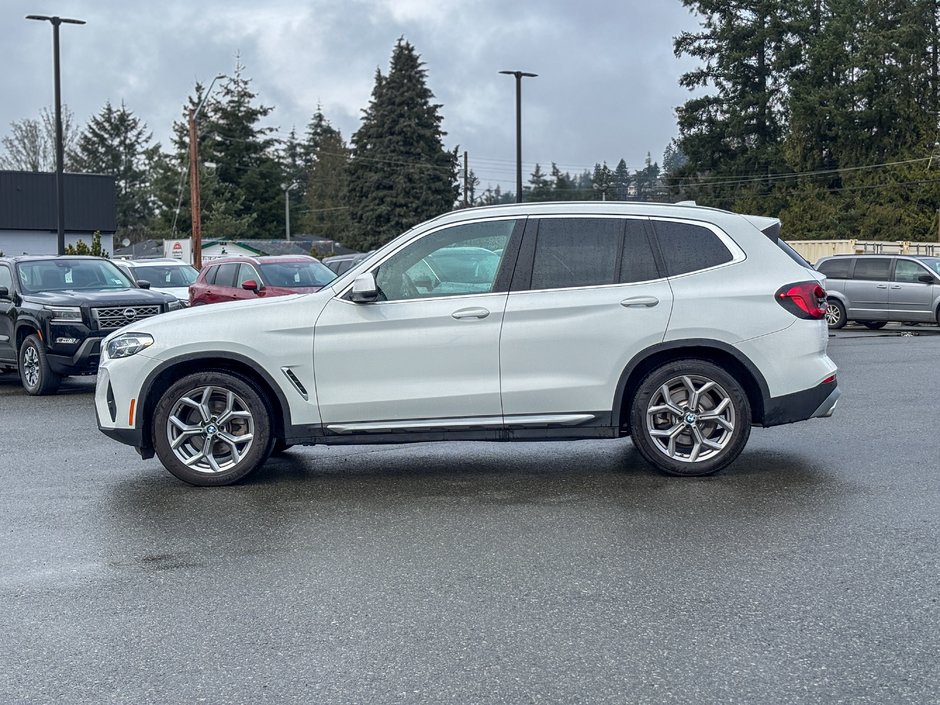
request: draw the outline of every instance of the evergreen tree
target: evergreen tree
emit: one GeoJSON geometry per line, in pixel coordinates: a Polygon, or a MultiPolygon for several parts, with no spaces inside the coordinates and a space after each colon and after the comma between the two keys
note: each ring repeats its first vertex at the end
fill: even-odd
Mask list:
{"type": "Polygon", "coordinates": [[[614,171],[612,177],[612,192],[609,197],[613,200],[629,200],[632,196],[632,188],[633,180],[625,160],[621,158],[614,171]]]}
{"type": "Polygon", "coordinates": [[[456,151],[448,152],[443,148],[440,106],[431,102],[433,94],[426,84],[426,70],[413,46],[402,38],[394,46],[388,77],[377,71],[369,107],[364,112],[361,126],[353,137],[353,157],[349,167],[348,189],[353,228],[348,244],[361,250],[368,250],[381,245],[420,221],[452,209],[458,196],[456,151]]]}
{"type": "Polygon", "coordinates": [[[75,169],[82,172],[107,174],[115,177],[118,235],[122,237],[142,232],[154,212],[150,183],[150,174],[159,146],[151,144],[152,134],[142,122],[129,111],[123,103],[117,110],[108,101],[98,114],[91,119],[79,136],[75,144],[73,160],[75,169]]]}
{"type": "Polygon", "coordinates": [[[349,151],[338,130],[332,128],[324,131],[318,140],[310,169],[301,219],[305,232],[321,237],[347,243],[351,228],[351,222],[348,196],[347,173],[349,161],[349,151]]]}
{"type": "Polygon", "coordinates": [[[530,177],[528,182],[530,185],[525,191],[524,201],[539,202],[551,200],[552,192],[552,184],[541,169],[540,164],[536,163],[535,168],[530,177]]]}
{"type": "Polygon", "coordinates": [[[253,104],[256,94],[250,90],[250,80],[243,76],[243,66],[237,61],[234,75],[227,78],[220,88],[220,99],[209,108],[206,133],[210,139],[208,161],[214,163],[220,183],[231,186],[239,203],[235,216],[255,216],[256,236],[270,238],[281,237],[284,231],[283,192],[284,174],[275,152],[275,141],[269,136],[273,128],[260,126],[259,122],[271,112],[272,108],[253,104]]]}

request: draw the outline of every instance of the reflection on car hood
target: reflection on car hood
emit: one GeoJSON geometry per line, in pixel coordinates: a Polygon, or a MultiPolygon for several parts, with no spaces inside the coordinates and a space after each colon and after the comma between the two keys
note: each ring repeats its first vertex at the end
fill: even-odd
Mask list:
{"type": "Polygon", "coordinates": [[[108,290],[68,290],[49,292],[31,293],[23,295],[24,300],[42,305],[65,306],[78,306],[85,305],[94,307],[105,306],[161,304],[171,300],[171,296],[159,292],[136,288],[124,288],[108,290]]]}

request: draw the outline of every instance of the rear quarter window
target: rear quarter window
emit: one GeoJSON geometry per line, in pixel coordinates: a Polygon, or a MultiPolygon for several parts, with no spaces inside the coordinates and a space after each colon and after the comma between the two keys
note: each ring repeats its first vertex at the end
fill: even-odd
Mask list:
{"type": "Polygon", "coordinates": [[[690,223],[667,221],[654,221],[653,226],[662,254],[668,275],[673,276],[717,266],[732,261],[733,255],[715,233],[708,228],[690,223]]]}
{"type": "Polygon", "coordinates": [[[833,279],[843,279],[848,278],[851,262],[851,258],[838,258],[825,261],[819,264],[817,270],[828,278],[833,279]]]}

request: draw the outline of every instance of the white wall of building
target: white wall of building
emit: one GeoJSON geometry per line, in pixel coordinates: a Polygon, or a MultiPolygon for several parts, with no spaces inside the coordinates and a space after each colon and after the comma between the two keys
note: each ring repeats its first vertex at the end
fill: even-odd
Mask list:
{"type": "MultiPolygon", "coordinates": [[[[57,255],[57,232],[17,231],[10,230],[0,232],[0,250],[7,256],[13,256],[26,254],[33,255],[57,255]]],[[[65,244],[75,246],[81,240],[90,247],[92,242],[92,235],[87,233],[77,234],[65,232],[65,244]]],[[[101,234],[101,247],[111,255],[114,249],[113,234],[101,234]]]]}

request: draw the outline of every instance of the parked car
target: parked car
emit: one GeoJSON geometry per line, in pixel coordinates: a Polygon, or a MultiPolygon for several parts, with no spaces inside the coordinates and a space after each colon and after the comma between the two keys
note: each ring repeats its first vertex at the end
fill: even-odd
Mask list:
{"type": "Polygon", "coordinates": [[[820,259],[815,266],[827,279],[827,309],[826,318],[829,328],[839,329],[849,321],[854,321],[873,329],[882,328],[887,322],[940,323],[940,257],[862,254],[858,255],[837,255],[820,259]]]}
{"type": "Polygon", "coordinates": [[[135,280],[139,283],[145,281],[149,283],[151,290],[163,292],[173,295],[185,306],[189,306],[189,287],[197,278],[199,271],[190,264],[177,259],[167,258],[135,260],[114,260],[114,263],[123,269],[135,280]]]}
{"type": "Polygon", "coordinates": [[[356,253],[354,254],[337,255],[324,258],[320,261],[338,275],[343,274],[370,255],[372,253],[356,253]]]}
{"type": "Polygon", "coordinates": [[[173,475],[193,485],[223,485],[238,481],[263,464],[274,448],[298,444],[353,444],[451,440],[558,440],[631,436],[641,456],[665,473],[705,476],[738,458],[754,425],[770,426],[831,415],[839,395],[835,365],[827,354],[824,278],[780,240],[778,220],[685,205],[596,202],[524,204],[455,211],[415,227],[315,294],[191,309],[171,317],[144,322],[107,338],[95,398],[99,428],[108,436],[135,447],[145,459],[155,454],[173,475]]]}
{"type": "Polygon", "coordinates": [[[19,256],[0,258],[0,369],[18,370],[23,388],[32,396],[55,393],[63,376],[96,373],[99,360],[101,340],[109,333],[127,324],[182,307],[174,296],[139,287],[125,272],[108,259],[83,256],[19,256]]]}
{"type": "Polygon", "coordinates": [[[190,305],[194,306],[231,301],[281,296],[290,294],[315,292],[334,279],[336,274],[312,257],[301,255],[259,256],[255,257],[241,256],[215,259],[203,266],[196,280],[189,288],[190,305]]]}

